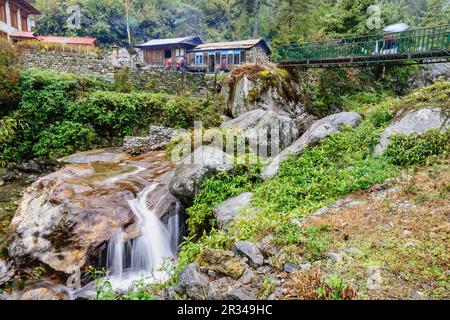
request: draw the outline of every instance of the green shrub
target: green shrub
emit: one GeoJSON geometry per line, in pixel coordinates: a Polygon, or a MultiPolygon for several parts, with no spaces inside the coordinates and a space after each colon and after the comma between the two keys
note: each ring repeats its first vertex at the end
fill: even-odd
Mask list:
{"type": "Polygon", "coordinates": [[[406,166],[419,164],[424,164],[429,156],[437,155],[448,154],[450,150],[450,130],[446,130],[444,133],[436,129],[432,129],[423,134],[415,134],[409,135],[399,134],[391,136],[391,142],[384,153],[389,159],[389,161],[397,165],[406,166]]]}
{"type": "Polygon", "coordinates": [[[131,80],[130,69],[127,67],[117,70],[114,74],[114,81],[113,86],[115,91],[125,93],[130,93],[134,91],[135,91],[135,85],[133,81],[131,80]]]}
{"type": "Polygon", "coordinates": [[[23,70],[20,81],[22,97],[19,107],[10,114],[22,126],[21,130],[17,130],[13,138],[0,145],[0,161],[16,162],[26,158],[44,157],[58,157],[73,152],[84,150],[91,146],[108,146],[120,144],[124,136],[148,132],[149,125],[156,124],[178,128],[191,128],[196,120],[202,121],[205,127],[218,125],[221,105],[210,100],[164,94],[156,94],[140,92],[122,93],[111,91],[111,85],[101,79],[90,77],[83,77],[71,74],[61,74],[51,71],[36,69],[23,70]],[[75,139],[81,139],[78,144],[64,132],[62,123],[68,126],[69,132],[73,132],[74,124],[83,124],[84,129],[75,139]],[[55,141],[54,148],[51,141],[55,141]]]}
{"type": "Polygon", "coordinates": [[[187,224],[188,234],[194,237],[199,236],[215,227],[216,223],[212,213],[213,208],[228,198],[232,197],[251,190],[254,183],[259,179],[260,168],[257,164],[249,167],[242,165],[237,165],[232,173],[219,173],[214,177],[205,181],[202,187],[202,191],[195,197],[193,205],[187,209],[187,224]]]}
{"type": "Polygon", "coordinates": [[[8,114],[7,112],[16,107],[19,101],[20,97],[19,72],[18,62],[18,58],[14,48],[9,45],[9,43],[2,40],[0,40],[0,116],[8,114]]]}
{"type": "Polygon", "coordinates": [[[35,155],[41,158],[57,159],[58,158],[79,151],[86,151],[95,148],[99,140],[96,132],[92,129],[87,127],[82,124],[69,121],[62,121],[64,122],[52,124],[49,128],[42,131],[38,135],[36,144],[34,144],[32,150],[35,155]]]}

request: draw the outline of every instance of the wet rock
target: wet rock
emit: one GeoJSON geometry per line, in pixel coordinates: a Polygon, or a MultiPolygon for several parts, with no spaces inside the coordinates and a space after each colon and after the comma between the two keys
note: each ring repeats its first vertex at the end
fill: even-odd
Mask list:
{"type": "Polygon", "coordinates": [[[299,137],[299,131],[295,122],[287,115],[281,114],[271,111],[265,111],[261,109],[257,109],[243,114],[237,118],[223,123],[221,127],[229,128],[233,127],[243,130],[252,147],[255,149],[254,152],[262,156],[268,156],[274,152],[278,152],[278,150],[271,150],[271,146],[275,145],[282,150],[287,147],[299,137]]]}
{"type": "Polygon", "coordinates": [[[99,149],[95,150],[77,153],[57,160],[60,162],[67,164],[86,164],[96,162],[114,163],[118,163],[128,159],[131,157],[127,153],[123,152],[119,149],[99,149]]]}
{"type": "Polygon", "coordinates": [[[5,181],[1,179],[0,180],[0,187],[5,185],[5,181]]]}
{"type": "Polygon", "coordinates": [[[222,203],[215,207],[213,210],[214,217],[216,218],[219,228],[223,230],[227,230],[230,223],[232,222],[237,218],[238,214],[241,210],[245,210],[251,208],[251,201],[253,194],[248,192],[235,197],[230,198],[226,200],[222,203]]]}
{"type": "Polygon", "coordinates": [[[198,148],[191,154],[186,157],[177,165],[174,176],[169,185],[170,192],[179,199],[186,205],[191,204],[196,194],[201,191],[202,182],[219,172],[226,172],[232,170],[233,166],[233,162],[231,156],[218,149],[207,146],[203,146],[198,148]]]}
{"type": "Polygon", "coordinates": [[[257,268],[263,264],[264,262],[264,258],[260,251],[256,245],[250,242],[246,241],[238,241],[234,243],[233,250],[236,253],[249,259],[249,263],[252,267],[257,268]]]}
{"type": "MultiPolygon", "coordinates": [[[[9,254],[18,268],[42,264],[47,270],[68,276],[78,269],[83,270],[89,265],[96,265],[107,243],[116,233],[118,229],[124,228],[126,237],[132,239],[139,236],[134,215],[128,203],[152,181],[157,182],[162,174],[172,171],[171,164],[164,159],[164,152],[155,152],[143,157],[118,164],[97,162],[90,164],[70,164],[56,172],[42,178],[31,185],[25,192],[8,231],[7,240],[9,247],[9,254]]],[[[149,199],[149,208],[153,208],[156,202],[149,199]]],[[[160,209],[158,215],[164,215],[160,209]]],[[[164,193],[168,193],[167,185],[164,193]]]]}
{"type": "Polygon", "coordinates": [[[187,294],[189,298],[196,300],[203,300],[207,299],[208,295],[208,291],[209,281],[208,277],[200,272],[199,267],[197,263],[191,263],[184,269],[180,272],[178,284],[183,291],[187,294]]]}
{"type": "Polygon", "coordinates": [[[331,134],[339,131],[342,125],[349,125],[355,128],[362,121],[362,117],[359,114],[351,112],[344,112],[336,114],[324,118],[314,123],[299,139],[273,159],[271,163],[263,170],[261,175],[264,180],[272,178],[278,174],[280,163],[289,156],[295,154],[300,154],[308,147],[316,144],[327,137],[331,134]]]}
{"type": "Polygon", "coordinates": [[[446,116],[443,113],[442,109],[437,107],[428,107],[423,109],[406,112],[401,118],[395,121],[388,126],[381,135],[379,144],[375,148],[375,154],[381,154],[387,147],[389,145],[391,136],[395,134],[417,134],[422,133],[431,129],[441,129],[450,128],[450,122],[446,116]]]}
{"type": "Polygon", "coordinates": [[[207,248],[201,254],[199,260],[200,265],[205,267],[209,269],[231,277],[235,279],[239,279],[243,274],[245,270],[245,266],[243,262],[242,262],[236,258],[233,252],[207,248]]]}

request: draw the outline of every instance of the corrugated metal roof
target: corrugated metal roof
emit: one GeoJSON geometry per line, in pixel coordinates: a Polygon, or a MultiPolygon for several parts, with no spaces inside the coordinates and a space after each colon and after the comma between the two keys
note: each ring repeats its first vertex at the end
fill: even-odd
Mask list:
{"type": "Polygon", "coordinates": [[[191,51],[199,51],[214,50],[235,49],[249,49],[255,46],[261,42],[262,41],[263,41],[265,46],[268,48],[263,39],[251,39],[249,40],[236,41],[228,42],[224,42],[208,43],[199,45],[194,49],[191,51]]]}
{"type": "Polygon", "coordinates": [[[142,44],[135,46],[138,47],[146,47],[161,46],[172,45],[181,44],[185,44],[196,45],[204,42],[198,37],[194,36],[191,36],[187,37],[172,38],[162,39],[154,39],[142,44]]]}
{"type": "Polygon", "coordinates": [[[73,45],[94,45],[97,39],[93,38],[89,38],[69,37],[45,36],[37,36],[38,40],[48,43],[68,44],[73,45]]]}
{"type": "Polygon", "coordinates": [[[36,38],[33,32],[18,31],[14,31],[11,35],[11,37],[16,38],[33,39],[35,39],[36,38]]]}

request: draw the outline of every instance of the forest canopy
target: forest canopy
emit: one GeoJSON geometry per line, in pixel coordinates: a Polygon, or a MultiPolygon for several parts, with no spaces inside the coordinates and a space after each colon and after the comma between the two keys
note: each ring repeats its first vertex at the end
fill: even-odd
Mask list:
{"type": "MultiPolygon", "coordinates": [[[[234,40],[250,38],[262,38],[274,43],[300,42],[341,36],[358,35],[379,32],[382,27],[388,24],[402,21],[417,27],[448,23],[450,12],[448,0],[285,0],[129,0],[129,12],[132,43],[136,44],[150,39],[194,35],[200,36],[204,41],[234,40]],[[379,17],[379,23],[376,28],[368,28],[367,23],[368,19],[379,17]],[[378,5],[379,11],[368,9],[372,5],[378,5]]],[[[99,43],[109,45],[116,43],[124,46],[128,41],[126,22],[125,0],[34,0],[33,2],[42,13],[37,19],[37,33],[43,35],[78,36],[88,36],[97,38],[99,43]],[[75,29],[68,28],[67,21],[72,14],[67,9],[72,5],[79,5],[81,10],[81,28],[75,29]]]]}

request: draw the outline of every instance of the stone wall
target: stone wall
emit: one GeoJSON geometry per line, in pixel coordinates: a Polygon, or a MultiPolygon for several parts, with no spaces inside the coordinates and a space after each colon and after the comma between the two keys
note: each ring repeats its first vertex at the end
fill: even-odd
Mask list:
{"type": "Polygon", "coordinates": [[[94,55],[67,52],[55,51],[22,50],[20,54],[21,64],[27,68],[41,68],[54,70],[63,73],[72,73],[84,76],[97,76],[109,81],[113,81],[115,73],[126,67],[130,68],[130,77],[135,83],[138,89],[156,92],[176,93],[183,92],[189,92],[197,96],[206,96],[213,92],[214,88],[214,78],[203,74],[183,73],[178,73],[174,71],[168,71],[140,68],[140,64],[135,57],[130,57],[128,62],[120,61],[110,52],[106,52],[102,51],[94,55]]]}

